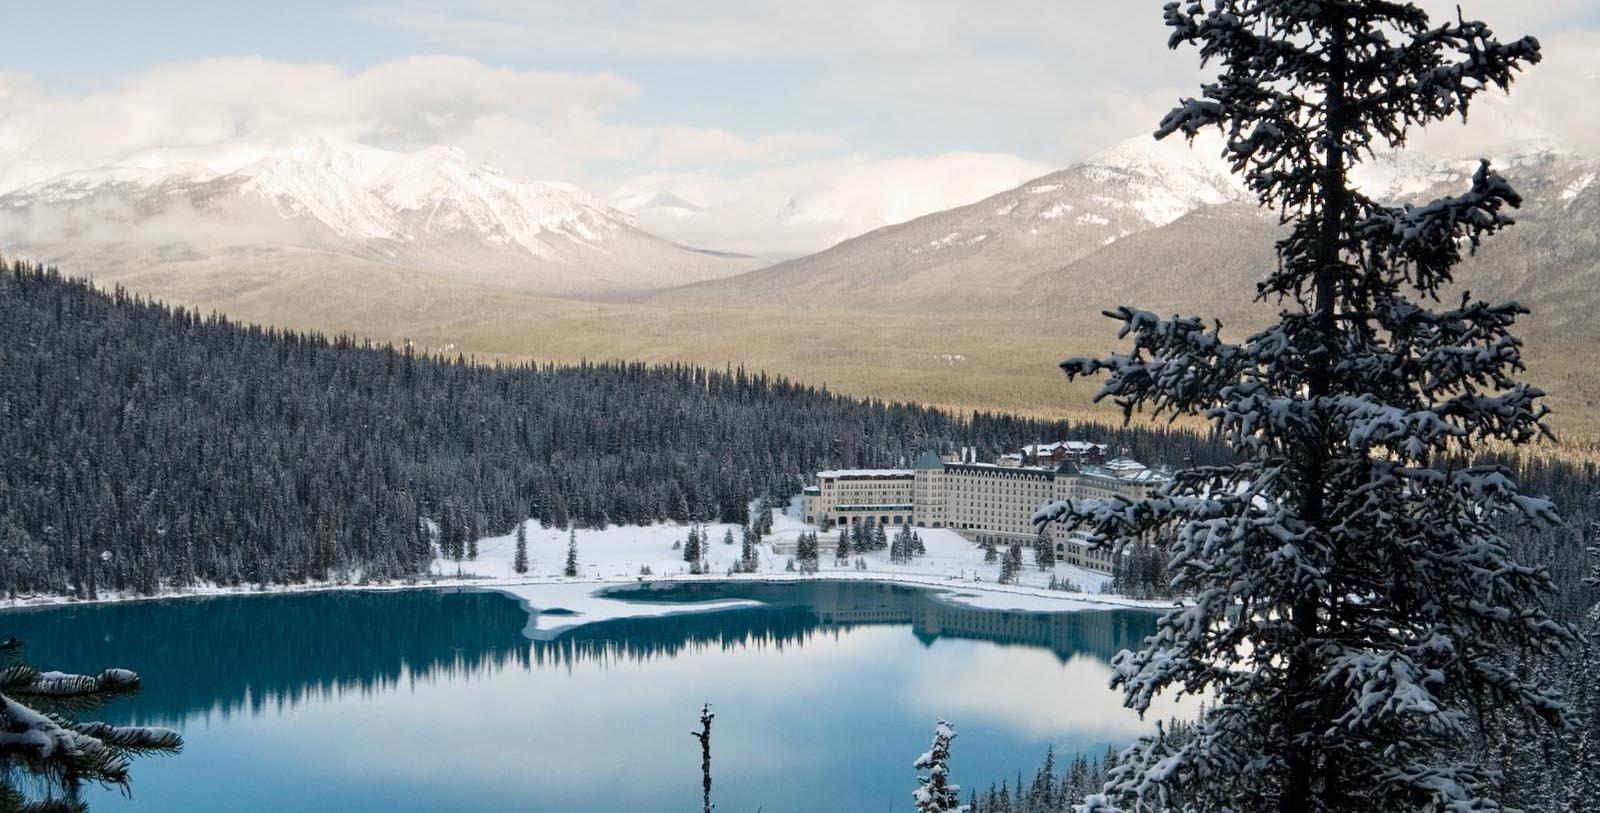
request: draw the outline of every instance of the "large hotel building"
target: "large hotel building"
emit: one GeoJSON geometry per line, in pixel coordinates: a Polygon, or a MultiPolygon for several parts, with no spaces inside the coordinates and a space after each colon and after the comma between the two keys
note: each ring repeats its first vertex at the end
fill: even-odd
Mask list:
{"type": "MultiPolygon", "coordinates": [[[[802,502],[805,521],[829,530],[841,525],[868,523],[894,527],[907,524],[917,527],[951,528],[977,544],[989,542],[1002,547],[1016,540],[1031,546],[1038,536],[1032,517],[1041,506],[1057,500],[1113,496],[1142,497],[1167,480],[1167,476],[1126,457],[1103,460],[1105,446],[1073,441],[1029,447],[1017,454],[1003,456],[1000,463],[975,463],[969,450],[944,458],[926,451],[910,469],[844,470],[818,472],[816,485],[806,488],[802,502]]],[[[1111,570],[1110,552],[1089,550],[1081,537],[1054,524],[1047,529],[1060,561],[1103,571],[1111,570]]]]}

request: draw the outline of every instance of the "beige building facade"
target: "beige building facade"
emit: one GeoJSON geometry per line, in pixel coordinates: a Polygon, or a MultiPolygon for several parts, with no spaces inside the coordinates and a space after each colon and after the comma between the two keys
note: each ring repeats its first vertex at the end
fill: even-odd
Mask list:
{"type": "MultiPolygon", "coordinates": [[[[1032,518],[1041,507],[1057,500],[1144,496],[1167,481],[1169,476],[1125,457],[1087,465],[1067,461],[1055,466],[1030,466],[971,462],[969,452],[946,459],[927,452],[909,469],[819,471],[816,485],[807,488],[801,501],[805,521],[830,531],[842,525],[870,524],[953,529],[976,544],[992,544],[1002,548],[1016,541],[1031,547],[1039,535],[1032,518]]],[[[1046,529],[1060,561],[1107,572],[1112,565],[1110,552],[1090,550],[1081,536],[1052,524],[1046,529]]]]}

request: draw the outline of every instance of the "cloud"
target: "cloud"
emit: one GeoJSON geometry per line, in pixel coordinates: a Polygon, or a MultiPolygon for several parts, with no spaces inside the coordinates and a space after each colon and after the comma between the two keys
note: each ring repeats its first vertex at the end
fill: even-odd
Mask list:
{"type": "Polygon", "coordinates": [[[1600,32],[1572,31],[1541,38],[1543,60],[1525,73],[1513,86],[1509,97],[1494,91],[1487,94],[1474,107],[1468,124],[1438,126],[1419,142],[1427,148],[1469,153],[1515,140],[1544,137],[1552,138],[1568,147],[1592,155],[1600,155],[1600,106],[1591,102],[1600,97],[1600,32]]]}
{"type": "Polygon", "coordinates": [[[680,126],[650,128],[612,121],[615,106],[639,94],[640,87],[612,72],[576,73],[508,69],[459,56],[428,56],[393,60],[358,71],[327,64],[286,63],[252,57],[218,59],[159,67],[122,79],[106,90],[80,95],[46,93],[30,76],[0,73],[0,174],[0,189],[68,170],[124,163],[152,165],[193,159],[216,165],[324,136],[403,151],[448,144],[521,177],[582,180],[596,163],[630,164],[741,163],[783,160],[835,145],[834,138],[806,133],[781,133],[750,140],[719,130],[680,126]]]}
{"type": "Polygon", "coordinates": [[[658,130],[652,158],[658,164],[667,166],[782,161],[843,146],[842,140],[832,136],[804,133],[788,133],[748,140],[725,130],[672,126],[658,130]]]}
{"type": "Polygon", "coordinates": [[[614,204],[635,213],[641,226],[687,244],[774,257],[792,256],[815,251],[870,230],[981,199],[1051,171],[1053,167],[1002,153],[947,153],[927,157],[899,158],[859,155],[807,162],[728,177],[689,173],[653,173],[625,180],[610,196],[614,204]]]}
{"type": "Polygon", "coordinates": [[[1067,731],[1086,740],[1125,741],[1150,732],[1152,720],[1174,717],[1193,718],[1201,705],[1193,696],[1177,698],[1169,694],[1158,695],[1145,719],[1122,705],[1119,691],[1108,689],[1111,667],[1081,654],[1061,665],[1050,652],[1031,649],[983,649],[957,652],[934,647],[922,657],[932,663],[914,673],[910,684],[905,687],[906,697],[929,717],[942,716],[972,724],[999,726],[1037,738],[1056,737],[1067,731]],[[1051,686],[1048,692],[1015,691],[1018,686],[1051,686]]]}

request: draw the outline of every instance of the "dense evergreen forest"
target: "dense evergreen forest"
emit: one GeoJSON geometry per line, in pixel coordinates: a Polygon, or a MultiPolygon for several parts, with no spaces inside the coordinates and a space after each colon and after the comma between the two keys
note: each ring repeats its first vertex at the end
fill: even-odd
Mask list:
{"type": "Polygon", "coordinates": [[[425,572],[437,549],[459,555],[471,538],[504,531],[530,515],[549,525],[590,527],[669,520],[742,521],[754,496],[786,497],[822,467],[900,465],[922,450],[968,445],[994,452],[1032,442],[1085,434],[1154,460],[1208,455],[1209,445],[1192,436],[1139,429],[1116,432],[989,414],[955,417],[935,409],[849,398],[761,373],[628,363],[492,366],[353,341],[244,325],[66,279],[53,270],[14,263],[0,277],[0,586],[3,595],[66,593],[92,598],[107,590],[146,594],[203,583],[228,585],[399,579],[425,572]]]}

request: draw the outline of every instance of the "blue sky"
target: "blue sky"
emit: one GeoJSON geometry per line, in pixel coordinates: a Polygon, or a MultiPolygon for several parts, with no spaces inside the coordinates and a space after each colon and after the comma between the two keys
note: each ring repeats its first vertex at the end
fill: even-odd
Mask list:
{"type": "MultiPolygon", "coordinates": [[[[274,148],[320,134],[399,150],[446,143],[517,176],[568,181],[619,204],[667,191],[703,206],[764,215],[815,204],[802,219],[833,224],[795,236],[784,252],[996,192],[1150,130],[1163,111],[1201,78],[1192,52],[1166,50],[1160,3],[1093,0],[823,0],[782,4],[745,0],[406,0],[118,3],[59,0],[48,4],[12,4],[0,34],[0,160],[19,167],[1,185],[52,171],[135,160],[169,149],[274,148]]],[[[1466,10],[1489,19],[1503,34],[1538,33],[1551,51],[1512,117],[1579,140],[1600,127],[1572,98],[1594,99],[1600,89],[1600,4],[1592,0],[1472,0],[1466,10]]],[[[749,218],[721,226],[724,233],[761,228],[749,218]]],[[[1453,10],[1453,2],[1426,0],[1435,13],[1453,10]]],[[[714,242],[716,232],[686,238],[714,242]]]]}

